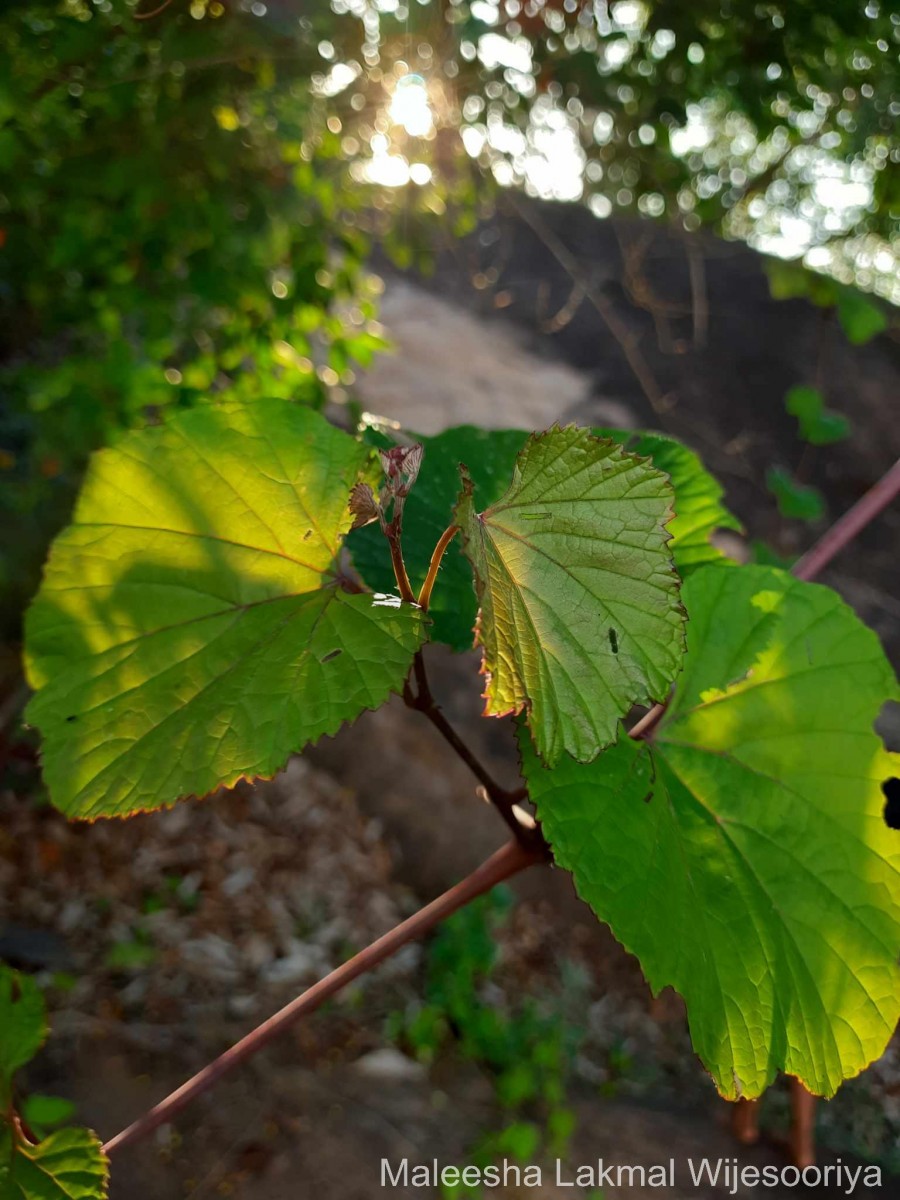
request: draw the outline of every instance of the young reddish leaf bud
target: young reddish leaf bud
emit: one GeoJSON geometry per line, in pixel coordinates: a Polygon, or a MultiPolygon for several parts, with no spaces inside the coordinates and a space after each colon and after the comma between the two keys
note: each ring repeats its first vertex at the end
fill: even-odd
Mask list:
{"type": "Polygon", "coordinates": [[[388,483],[388,490],[395,495],[406,496],[415,481],[421,465],[423,454],[423,447],[420,443],[409,446],[396,446],[387,451],[378,450],[383,470],[388,483]]]}
{"type": "Polygon", "coordinates": [[[365,483],[356,483],[351,490],[349,502],[349,509],[354,518],[351,528],[356,529],[366,525],[377,519],[380,514],[380,507],[377,502],[371,487],[365,483]]]}

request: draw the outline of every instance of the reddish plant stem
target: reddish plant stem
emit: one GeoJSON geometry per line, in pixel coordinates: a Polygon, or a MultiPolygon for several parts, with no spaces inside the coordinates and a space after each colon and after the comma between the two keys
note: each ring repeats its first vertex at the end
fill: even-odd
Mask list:
{"type": "Polygon", "coordinates": [[[459,526],[451,525],[444,532],[436,545],[431,558],[429,568],[418,599],[419,606],[425,611],[428,609],[435,581],[444,553],[455,535],[459,530],[459,526]]]}
{"type": "Polygon", "coordinates": [[[165,1],[153,10],[145,13],[137,12],[133,14],[135,20],[149,20],[154,18],[166,10],[174,0],[163,0],[165,1]]]}
{"type": "Polygon", "coordinates": [[[877,483],[854,504],[793,567],[793,574],[802,580],[812,580],[842,550],[856,537],[861,530],[879,514],[900,494],[900,460],[898,460],[877,483]]]}
{"type": "Polygon", "coordinates": [[[527,789],[510,791],[498,784],[446,718],[435,700],[431,691],[423,656],[420,649],[414,659],[413,672],[416,682],[415,694],[408,685],[404,691],[404,699],[407,706],[420,712],[429,720],[480,782],[488,799],[498,812],[516,839],[531,848],[540,847],[548,854],[549,849],[538,827],[523,824],[516,813],[516,804],[527,797],[527,789]]]}
{"type": "Polygon", "coordinates": [[[664,715],[667,707],[666,703],[657,703],[644,714],[628,731],[628,737],[635,739],[645,738],[649,735],[664,715]]]}
{"type": "Polygon", "coordinates": [[[467,877],[332,972],[288,1004],[230,1048],[133,1123],[108,1141],[102,1149],[109,1156],[146,1137],[161,1125],[168,1122],[190,1102],[210,1089],[226,1074],[250,1058],[302,1017],[311,1012],[353,980],[370,971],[410,942],[421,937],[450,915],[499,883],[543,860],[543,854],[512,840],[495,853],[467,877]]]}
{"type": "Polygon", "coordinates": [[[399,528],[393,529],[393,521],[385,531],[391,554],[392,564],[401,598],[405,602],[415,604],[416,600],[407,573],[401,549],[399,528]]]}

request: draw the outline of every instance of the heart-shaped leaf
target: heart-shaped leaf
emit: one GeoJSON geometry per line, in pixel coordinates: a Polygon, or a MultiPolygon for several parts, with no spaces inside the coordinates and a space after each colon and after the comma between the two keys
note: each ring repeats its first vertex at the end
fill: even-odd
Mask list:
{"type": "Polygon", "coordinates": [[[877,638],[831,590],[764,567],[709,567],[687,580],[688,654],[668,711],[648,744],[624,738],[589,766],[563,759],[552,771],[544,768],[523,733],[520,742],[529,790],[558,863],[572,870],[579,893],[637,957],[654,992],[670,984],[685,997],[694,1045],[724,1096],[757,1096],[782,1069],[826,1096],[882,1053],[900,1018],[900,836],[884,823],[881,781],[898,773],[896,756],[887,755],[872,726],[885,699],[898,696],[897,684],[877,638]]]}
{"type": "Polygon", "coordinates": [[[131,435],[94,457],[72,524],[54,542],[43,584],[27,618],[27,659],[31,681],[38,691],[26,715],[44,734],[43,770],[54,803],[71,816],[121,815],[208,792],[246,777],[272,775],[293,752],[381,702],[401,685],[425,630],[422,614],[392,598],[363,593],[340,573],[339,548],[352,519],[348,506],[349,491],[362,477],[377,478],[369,450],[310,410],[273,400],[244,407],[203,406],[131,435]]]}
{"type": "Polygon", "coordinates": [[[476,511],[472,482],[466,477],[456,516],[475,575],[479,603],[478,638],[484,653],[486,716],[527,710],[529,726],[542,758],[553,763],[565,752],[587,762],[616,737],[617,721],[633,705],[664,697],[677,670],[683,647],[683,612],[678,599],[679,580],[668,552],[666,524],[672,517],[672,490],[667,478],[645,461],[623,451],[616,443],[595,438],[586,430],[571,426],[531,437],[517,458],[512,483],[504,495],[480,513],[476,511]]]}

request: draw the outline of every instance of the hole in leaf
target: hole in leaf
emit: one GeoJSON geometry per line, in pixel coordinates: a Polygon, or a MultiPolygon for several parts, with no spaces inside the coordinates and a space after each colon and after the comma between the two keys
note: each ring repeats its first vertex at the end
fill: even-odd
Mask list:
{"type": "Polygon", "coordinates": [[[882,790],[886,799],[884,810],[884,819],[888,827],[900,831],[900,779],[893,777],[882,783],[882,790]]]}
{"type": "Polygon", "coordinates": [[[324,664],[332,660],[338,656],[343,652],[341,648],[336,648],[321,658],[320,662],[324,664]]]}

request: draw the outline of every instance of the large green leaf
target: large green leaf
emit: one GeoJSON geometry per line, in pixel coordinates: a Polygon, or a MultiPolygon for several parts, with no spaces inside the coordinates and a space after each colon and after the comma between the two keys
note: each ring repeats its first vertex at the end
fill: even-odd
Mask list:
{"type": "Polygon", "coordinates": [[[107,1195],[107,1160],[95,1135],[87,1129],[69,1128],[57,1132],[34,1146],[17,1139],[11,1163],[0,1168],[0,1183],[4,1200],[100,1200],[107,1195]]]}
{"type": "Polygon", "coordinates": [[[666,524],[672,514],[672,489],[666,477],[613,442],[596,439],[586,430],[571,426],[531,437],[517,458],[512,483],[501,499],[477,513],[472,484],[467,478],[455,513],[475,575],[479,604],[478,637],[484,656],[486,716],[525,710],[539,754],[551,763],[567,752],[585,762],[616,737],[617,721],[632,705],[664,697],[682,658],[684,614],[678,599],[678,579],[667,548],[666,524]]]}
{"type": "MultiPolygon", "coordinates": [[[[459,465],[466,464],[483,504],[497,500],[509,484],[517,454],[524,445],[529,434],[518,430],[491,431],[464,424],[432,437],[417,438],[425,449],[420,479],[404,511],[403,546],[405,560],[412,583],[418,588],[425,576],[434,546],[452,520],[452,512],[459,490],[459,465]]],[[[471,570],[457,539],[446,551],[428,613],[433,621],[432,636],[460,652],[472,647],[477,608],[471,570]]],[[[355,564],[370,585],[387,590],[395,585],[387,542],[376,524],[352,532],[347,541],[355,564]]]]}
{"type": "Polygon", "coordinates": [[[579,893],[637,957],[654,992],[670,984],[685,997],[694,1045],[724,1096],[757,1096],[782,1068],[826,1096],[882,1053],[900,1017],[900,837],[884,823],[881,781],[899,771],[871,727],[885,699],[898,695],[897,683],[877,639],[831,591],[768,567],[705,568],[685,583],[689,652],[672,701],[650,744],[624,738],[588,767],[565,759],[553,770],[544,769],[523,733],[520,740],[529,789],[558,862],[572,871],[579,893]]]}
{"type": "Polygon", "coordinates": [[[47,1031],[43,996],[38,986],[31,977],[16,972],[0,962],[0,1107],[5,1107],[9,1101],[13,1074],[36,1054],[45,1039],[47,1031]]]}
{"type": "Polygon", "coordinates": [[[27,658],[31,682],[39,690],[26,715],[44,734],[43,769],[54,803],[72,816],[120,815],[169,803],[179,796],[200,795],[244,777],[273,775],[291,753],[383,700],[401,685],[425,625],[414,607],[352,589],[338,567],[341,543],[351,519],[347,505],[350,487],[363,473],[371,477],[370,451],[311,411],[277,400],[244,407],[201,407],[134,434],[94,458],[71,526],[55,541],[41,590],[27,618],[27,658]]]}
{"type": "Polygon", "coordinates": [[[629,452],[642,456],[649,456],[657,469],[669,475],[675,494],[675,516],[668,528],[672,539],[669,548],[679,572],[685,577],[695,567],[729,560],[709,539],[717,529],[742,530],[741,522],[722,504],[723,490],[720,484],[704,467],[698,455],[678,440],[659,433],[633,433],[626,430],[593,430],[597,436],[610,437],[622,443],[629,452]]]}

